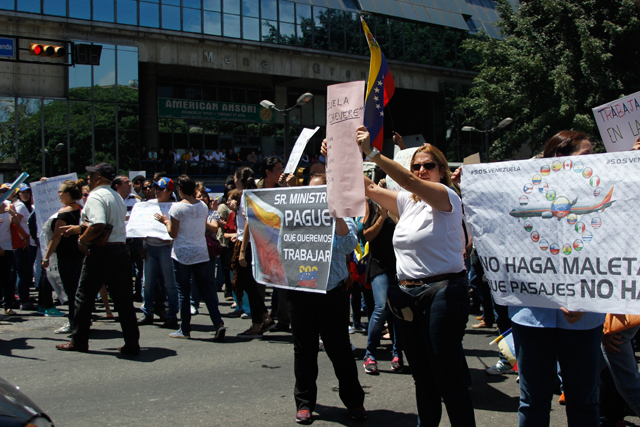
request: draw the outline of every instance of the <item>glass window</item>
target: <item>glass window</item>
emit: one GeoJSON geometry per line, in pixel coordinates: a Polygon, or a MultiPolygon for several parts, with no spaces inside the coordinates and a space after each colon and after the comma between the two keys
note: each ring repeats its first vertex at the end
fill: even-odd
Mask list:
{"type": "Polygon", "coordinates": [[[223,0],[223,12],[226,13],[231,14],[235,14],[239,15],[240,13],[240,0],[223,0]]]}
{"type": "Polygon", "coordinates": [[[158,93],[158,97],[171,98],[172,96],[172,91],[170,83],[165,83],[167,84],[158,84],[157,89],[158,93]]]}
{"type": "Polygon", "coordinates": [[[327,8],[318,7],[314,7],[313,10],[314,19],[316,27],[317,26],[323,26],[325,21],[326,23],[328,14],[327,8]]]}
{"type": "Polygon", "coordinates": [[[280,23],[280,43],[287,45],[295,45],[295,24],[280,23]]]}
{"type": "Polygon", "coordinates": [[[183,7],[194,8],[200,9],[202,5],[201,4],[201,0],[183,0],[183,7]]]}
{"type": "Polygon", "coordinates": [[[281,1],[279,5],[280,6],[279,13],[279,17],[281,22],[295,23],[295,10],[294,3],[286,1],[281,1]]]}
{"type": "Polygon", "coordinates": [[[159,27],[159,5],[145,2],[140,2],[140,24],[141,26],[157,28],[159,27]]]}
{"type": "Polygon", "coordinates": [[[40,4],[40,0],[18,0],[17,3],[17,10],[23,12],[41,13],[40,4]]]}
{"type": "Polygon", "coordinates": [[[243,33],[242,38],[246,40],[260,41],[260,24],[258,19],[246,17],[243,17],[243,33]]]}
{"type": "Polygon", "coordinates": [[[69,18],[85,19],[90,20],[91,18],[90,0],[69,0],[69,18]]]}
{"type": "Polygon", "coordinates": [[[91,77],[92,67],[88,65],[77,65],[74,67],[69,67],[69,98],[74,99],[80,99],[91,100],[91,90],[92,82],[91,77]]]}
{"type": "Polygon", "coordinates": [[[242,9],[242,14],[245,16],[258,18],[259,16],[259,1],[257,0],[243,0],[242,3],[243,11],[242,9]]]}
{"type": "Polygon", "coordinates": [[[43,13],[47,15],[60,16],[66,16],[67,11],[66,10],[66,0],[44,0],[43,9],[43,13]]]}
{"type": "Polygon", "coordinates": [[[277,0],[261,0],[261,7],[262,19],[275,20],[277,19],[277,0]]]}
{"type": "Polygon", "coordinates": [[[93,66],[94,75],[94,98],[102,100],[114,100],[115,96],[116,71],[115,64],[115,50],[112,46],[110,48],[105,45],[103,48],[101,56],[101,66],[93,66]],[[99,90],[99,88],[95,86],[105,87],[108,90],[99,90]]]}
{"type": "Polygon", "coordinates": [[[168,6],[162,5],[162,29],[180,30],[180,8],[173,6],[168,6]]]}
{"type": "Polygon", "coordinates": [[[297,2],[296,6],[297,24],[301,24],[306,20],[310,20],[311,18],[311,6],[298,3],[297,2]]]}
{"type": "Polygon", "coordinates": [[[262,41],[267,42],[274,43],[278,43],[278,25],[277,21],[272,21],[262,20],[262,41]]]}
{"type": "Polygon", "coordinates": [[[219,12],[221,11],[221,4],[220,0],[203,0],[203,8],[206,10],[214,11],[219,12]]]}
{"type": "Polygon", "coordinates": [[[216,12],[210,12],[204,11],[204,33],[214,35],[221,35],[221,14],[216,12]]]}
{"type": "Polygon", "coordinates": [[[203,86],[202,91],[203,96],[203,100],[214,101],[218,100],[217,99],[217,88],[214,86],[203,86]]]}
{"type": "Polygon", "coordinates": [[[164,4],[180,6],[180,0],[162,0],[160,1],[164,4]]]}
{"type": "Polygon", "coordinates": [[[202,99],[202,89],[200,85],[191,85],[187,87],[186,95],[186,99],[189,99],[198,100],[202,99]]]}
{"type": "Polygon", "coordinates": [[[201,11],[198,9],[183,8],[183,31],[200,33],[202,30],[201,15],[201,11]]]}
{"type": "Polygon", "coordinates": [[[114,22],[114,0],[94,0],[93,5],[93,19],[97,21],[114,22]]]}
{"type": "Polygon", "coordinates": [[[137,25],[137,2],[134,0],[117,0],[117,22],[123,24],[133,25],[137,25]]]}
{"type": "Polygon", "coordinates": [[[222,86],[218,88],[219,100],[221,102],[232,102],[231,95],[231,87],[222,86]]]}
{"type": "Polygon", "coordinates": [[[223,16],[224,21],[223,22],[224,36],[234,38],[241,38],[240,29],[240,17],[236,15],[232,15],[224,14],[223,16]]]}
{"type": "Polygon", "coordinates": [[[118,63],[117,72],[118,94],[118,102],[138,102],[138,53],[132,51],[122,50],[118,46],[117,55],[118,63]]]}
{"type": "Polygon", "coordinates": [[[15,8],[15,0],[0,0],[0,9],[9,10],[14,10],[15,8]]]}

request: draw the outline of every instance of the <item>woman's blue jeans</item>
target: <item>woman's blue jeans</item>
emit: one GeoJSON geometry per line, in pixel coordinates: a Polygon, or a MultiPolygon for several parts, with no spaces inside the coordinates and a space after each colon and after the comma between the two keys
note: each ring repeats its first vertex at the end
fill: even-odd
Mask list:
{"type": "Polygon", "coordinates": [[[469,314],[469,303],[467,278],[463,277],[452,281],[445,287],[437,292],[431,302],[414,311],[413,322],[400,321],[404,348],[414,379],[416,390],[416,398],[419,418],[418,427],[434,427],[439,426],[442,414],[441,401],[444,401],[452,427],[475,427],[475,422],[473,406],[467,382],[469,374],[462,346],[462,342],[469,314]]]}
{"type": "Polygon", "coordinates": [[[396,317],[392,315],[388,316],[389,312],[386,307],[387,293],[392,279],[385,274],[381,274],[373,278],[372,283],[372,291],[375,304],[373,312],[370,317],[366,350],[364,358],[370,357],[371,359],[376,360],[376,349],[380,343],[381,333],[384,326],[385,320],[389,319],[389,326],[393,341],[392,357],[401,357],[402,348],[399,327],[400,320],[396,317]]]}
{"type": "Polygon", "coordinates": [[[640,326],[636,326],[617,333],[620,337],[622,344],[618,346],[620,353],[612,353],[608,351],[603,347],[601,349],[602,354],[601,365],[601,370],[605,366],[609,367],[615,384],[618,391],[634,412],[640,417],[640,374],[633,347],[632,340],[640,328],[640,326]]]}
{"type": "Polygon", "coordinates": [[[512,327],[520,380],[519,427],[542,427],[549,426],[550,420],[551,401],[553,397],[558,362],[562,371],[568,427],[600,427],[598,386],[599,366],[601,354],[600,348],[602,335],[602,326],[586,330],[572,330],[556,328],[541,328],[525,326],[513,323],[512,327]]]}
{"type": "Polygon", "coordinates": [[[176,280],[178,284],[178,290],[181,320],[181,330],[184,335],[190,335],[191,328],[190,325],[191,315],[190,304],[191,282],[191,275],[193,274],[196,285],[201,297],[204,301],[209,312],[210,317],[214,326],[219,327],[223,322],[218,307],[218,301],[217,294],[210,289],[207,275],[209,271],[209,262],[204,262],[191,265],[186,265],[179,262],[174,259],[173,262],[176,280]]]}
{"type": "Polygon", "coordinates": [[[179,308],[178,293],[171,256],[171,245],[159,246],[147,245],[146,254],[146,258],[144,261],[144,274],[143,278],[144,288],[144,302],[143,313],[147,316],[153,317],[154,311],[155,291],[158,280],[158,272],[162,275],[164,283],[165,294],[168,301],[168,308],[167,319],[176,319],[179,308]]]}

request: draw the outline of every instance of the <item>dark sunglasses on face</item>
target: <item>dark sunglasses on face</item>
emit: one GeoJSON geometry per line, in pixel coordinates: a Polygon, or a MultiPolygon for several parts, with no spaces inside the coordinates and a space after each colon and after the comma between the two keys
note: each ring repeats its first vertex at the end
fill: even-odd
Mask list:
{"type": "Polygon", "coordinates": [[[84,193],[82,196],[83,198],[87,198],[89,194],[88,193],[84,193]]]}
{"type": "Polygon", "coordinates": [[[151,186],[144,186],[141,188],[145,191],[147,191],[151,189],[153,187],[151,186]]]}
{"type": "Polygon", "coordinates": [[[437,163],[433,162],[428,162],[426,163],[414,163],[412,166],[412,170],[415,171],[419,171],[423,166],[425,170],[430,170],[434,169],[437,165],[437,163]]]}

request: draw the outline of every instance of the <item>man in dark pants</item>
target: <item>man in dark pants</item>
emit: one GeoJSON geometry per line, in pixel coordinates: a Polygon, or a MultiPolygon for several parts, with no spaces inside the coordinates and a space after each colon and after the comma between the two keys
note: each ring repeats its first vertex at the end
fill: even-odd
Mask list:
{"type": "MultiPolygon", "coordinates": [[[[351,348],[348,331],[349,321],[349,293],[345,288],[345,280],[349,274],[346,262],[346,255],[354,250],[357,244],[357,233],[355,223],[351,218],[337,218],[336,223],[330,272],[326,294],[314,293],[295,290],[289,290],[287,295],[294,345],[294,373],[296,379],[294,393],[297,408],[296,421],[301,424],[311,424],[317,398],[317,386],[319,341],[317,337],[321,336],[327,353],[332,362],[336,376],[339,381],[339,396],[349,411],[351,418],[355,420],[364,420],[368,416],[363,406],[364,392],[359,382],[356,363],[351,348]]],[[[309,185],[326,185],[326,176],[313,177],[309,185]]]]}
{"type": "Polygon", "coordinates": [[[84,260],[78,289],[75,298],[75,318],[72,331],[72,338],[70,342],[56,346],[59,350],[88,352],[93,299],[101,287],[105,283],[118,311],[125,342],[124,346],[118,349],[122,354],[135,355],[139,354],[139,332],[131,292],[130,256],[125,241],[125,219],[127,210],[122,198],[110,186],[116,174],[114,169],[110,164],[102,163],[94,167],[85,167],[90,172],[89,185],[91,192],[82,211],[81,222],[90,224],[81,235],[82,226],[65,226],[63,235],[74,234],[81,234],[78,240],[79,246],[88,246],[89,254],[84,260]],[[104,234],[108,234],[107,243],[103,247],[91,242],[103,239],[104,234]],[[109,235],[107,224],[113,227],[109,235]]]}

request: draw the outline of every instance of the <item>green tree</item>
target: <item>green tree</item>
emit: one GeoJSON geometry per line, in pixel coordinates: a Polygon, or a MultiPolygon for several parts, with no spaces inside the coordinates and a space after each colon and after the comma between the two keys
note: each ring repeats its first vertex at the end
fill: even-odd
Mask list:
{"type": "Polygon", "coordinates": [[[494,126],[504,117],[512,117],[515,121],[512,125],[496,133],[496,140],[491,150],[491,158],[498,160],[510,158],[523,144],[528,143],[534,152],[539,151],[548,139],[560,130],[569,129],[584,131],[599,138],[591,108],[640,90],[637,59],[640,53],[640,44],[636,41],[640,30],[639,10],[636,0],[521,0],[518,8],[514,10],[508,0],[497,0],[497,6],[501,15],[500,27],[504,36],[501,40],[484,37],[467,40],[463,46],[471,53],[481,56],[480,71],[468,96],[460,104],[468,114],[467,124],[480,128],[494,126]]]}

